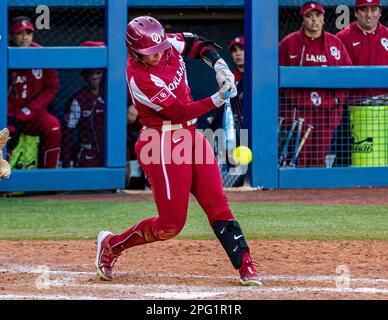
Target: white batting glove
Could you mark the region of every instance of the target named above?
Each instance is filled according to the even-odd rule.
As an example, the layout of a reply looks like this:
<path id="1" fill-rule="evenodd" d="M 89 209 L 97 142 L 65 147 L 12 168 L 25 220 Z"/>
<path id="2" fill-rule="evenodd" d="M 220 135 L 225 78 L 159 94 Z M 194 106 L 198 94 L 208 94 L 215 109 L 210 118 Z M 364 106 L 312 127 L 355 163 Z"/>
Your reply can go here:
<path id="1" fill-rule="evenodd" d="M 214 66 L 214 70 L 216 71 L 216 76 L 217 82 L 220 88 L 221 88 L 226 81 L 233 83 L 235 82 L 235 78 L 233 74 L 230 70 L 228 66 L 225 61 L 222 58 L 217 60 Z M 237 95 L 237 91 L 236 89 L 236 93 Z"/>

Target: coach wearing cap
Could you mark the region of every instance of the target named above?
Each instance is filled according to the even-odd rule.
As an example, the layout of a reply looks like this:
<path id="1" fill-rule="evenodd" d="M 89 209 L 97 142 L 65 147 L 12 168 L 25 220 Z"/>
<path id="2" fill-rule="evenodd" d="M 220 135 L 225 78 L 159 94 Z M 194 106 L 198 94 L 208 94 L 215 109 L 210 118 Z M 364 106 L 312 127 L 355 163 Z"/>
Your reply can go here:
<path id="1" fill-rule="evenodd" d="M 46 110 L 48 105 L 53 102 L 56 97 L 59 90 L 59 81 L 57 69 L 37 69 L 21 69 L 9 70 L 8 91 L 8 127 L 12 138 L 8 147 L 7 154 L 9 158 L 13 150 L 17 143 L 18 137 L 21 133 L 28 135 L 39 136 L 43 136 L 43 154 L 42 156 L 44 168 L 56 168 L 59 159 L 61 139 L 61 126 L 57 118 Z M 35 30 L 31 21 L 28 17 L 20 16 L 13 19 L 10 29 L 10 45 L 17 47 L 31 47 L 36 48 L 41 46 L 33 41 Z"/>
<path id="2" fill-rule="evenodd" d="M 236 69 L 232 71 L 235 77 L 235 81 L 236 85 L 237 86 L 239 82 L 243 79 L 244 71 L 244 56 L 245 52 L 244 49 L 245 43 L 244 36 L 237 36 L 231 40 L 229 44 L 229 48 L 233 61 L 237 68 L 238 69 Z"/>
<path id="3" fill-rule="evenodd" d="M 289 89 L 281 91 L 280 110 L 280 116 L 285 118 L 284 124 L 289 129 L 294 117 L 305 119 L 301 135 L 303 135 L 309 124 L 313 125 L 314 129 L 305 144 L 298 158 L 297 167 L 322 167 L 326 165 L 325 159 L 329 149 L 334 130 L 340 123 L 342 116 L 342 106 L 347 98 L 347 92 L 339 90 L 317 89 Z M 325 10 L 319 2 L 306 2 L 299 11 L 303 21 L 301 29 L 286 36 L 279 44 L 279 65 L 284 66 L 338 66 L 351 65 L 351 60 L 342 42 L 336 37 L 323 29 Z M 290 141 L 290 148 L 293 152 L 294 141 Z"/>
<path id="4" fill-rule="evenodd" d="M 369 66 L 388 65 L 388 28 L 383 25 L 379 22 L 382 14 L 381 4 L 380 0 L 355 0 L 355 11 L 356 21 L 352 23 L 346 28 L 338 33 L 337 34 L 344 44 L 352 60 L 353 65 L 362 66 Z M 373 96 L 387 93 L 388 89 L 368 89 L 362 91 L 358 90 L 358 95 L 367 96 Z"/>

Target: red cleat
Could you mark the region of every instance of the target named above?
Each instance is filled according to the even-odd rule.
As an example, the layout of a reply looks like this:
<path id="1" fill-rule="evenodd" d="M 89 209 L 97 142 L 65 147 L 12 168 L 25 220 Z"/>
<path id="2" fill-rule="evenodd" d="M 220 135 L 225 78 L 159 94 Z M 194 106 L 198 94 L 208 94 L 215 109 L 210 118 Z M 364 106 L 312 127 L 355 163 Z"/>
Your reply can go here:
<path id="1" fill-rule="evenodd" d="M 246 286 L 261 286 L 263 285 L 262 281 L 262 277 L 258 274 L 253 263 L 249 253 L 245 252 L 243 256 L 243 259 L 242 264 L 239 270 L 240 276 L 240 281 L 241 285 Z"/>
<path id="2" fill-rule="evenodd" d="M 103 280 L 109 281 L 112 280 L 112 269 L 116 261 L 119 254 L 114 254 L 109 244 L 109 240 L 113 237 L 112 233 L 108 231 L 101 231 L 98 236 L 97 243 L 97 253 L 96 257 L 95 266 L 97 271 L 97 275 Z"/>

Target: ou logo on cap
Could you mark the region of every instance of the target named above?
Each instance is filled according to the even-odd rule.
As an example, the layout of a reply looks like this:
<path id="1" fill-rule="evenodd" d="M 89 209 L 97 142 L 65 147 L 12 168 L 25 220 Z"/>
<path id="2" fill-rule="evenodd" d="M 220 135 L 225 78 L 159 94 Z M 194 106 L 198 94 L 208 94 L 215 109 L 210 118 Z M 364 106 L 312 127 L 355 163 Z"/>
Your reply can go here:
<path id="1" fill-rule="evenodd" d="M 27 20 L 23 20 L 22 23 L 22 24 L 25 28 L 28 24 Z"/>
<path id="2" fill-rule="evenodd" d="M 151 35 L 151 39 L 156 43 L 158 44 L 161 43 L 162 40 L 161 36 L 157 33 L 152 33 Z"/>

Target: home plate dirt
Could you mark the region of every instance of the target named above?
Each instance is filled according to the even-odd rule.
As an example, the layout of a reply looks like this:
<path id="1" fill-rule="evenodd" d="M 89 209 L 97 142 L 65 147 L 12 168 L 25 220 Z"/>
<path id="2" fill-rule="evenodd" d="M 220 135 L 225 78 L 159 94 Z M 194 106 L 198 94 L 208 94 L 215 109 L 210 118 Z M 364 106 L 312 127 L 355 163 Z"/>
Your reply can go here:
<path id="1" fill-rule="evenodd" d="M 125 251 L 116 263 L 113 281 L 107 282 L 102 281 L 97 277 L 93 266 L 96 249 L 94 241 L 4 241 L 0 242 L 0 300 L 29 299 L 76 299 L 139 299 L 143 300 L 166 299 L 233 299 L 238 300 L 289 299 L 363 299 L 384 300 L 388 299 L 388 242 L 378 241 L 250 241 L 252 256 L 258 265 L 257 269 L 264 277 L 264 287 L 240 287 L 238 272 L 232 268 L 225 253 L 217 241 L 170 240 L 132 248 Z"/>

